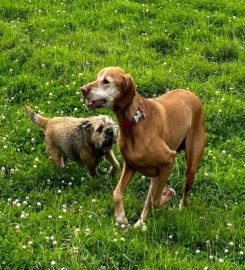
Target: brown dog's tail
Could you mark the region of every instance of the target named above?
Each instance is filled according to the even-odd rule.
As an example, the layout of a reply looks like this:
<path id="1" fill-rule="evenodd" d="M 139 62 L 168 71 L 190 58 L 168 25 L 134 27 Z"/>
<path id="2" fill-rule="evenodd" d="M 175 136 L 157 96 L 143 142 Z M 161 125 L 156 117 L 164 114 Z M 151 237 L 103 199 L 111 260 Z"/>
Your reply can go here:
<path id="1" fill-rule="evenodd" d="M 31 108 L 25 105 L 25 110 L 31 120 L 36 124 L 42 128 L 45 129 L 49 120 L 49 119 L 44 117 L 40 115 L 35 113 Z"/>

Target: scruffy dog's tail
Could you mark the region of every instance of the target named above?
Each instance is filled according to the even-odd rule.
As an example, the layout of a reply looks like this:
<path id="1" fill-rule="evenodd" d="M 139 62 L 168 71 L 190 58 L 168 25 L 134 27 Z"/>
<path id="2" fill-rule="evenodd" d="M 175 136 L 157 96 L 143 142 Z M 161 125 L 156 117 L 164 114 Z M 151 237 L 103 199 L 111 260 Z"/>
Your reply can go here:
<path id="1" fill-rule="evenodd" d="M 35 113 L 31 108 L 25 105 L 25 110 L 31 120 L 36 124 L 42 128 L 45 129 L 49 120 L 49 118 L 46 118 L 40 115 Z"/>

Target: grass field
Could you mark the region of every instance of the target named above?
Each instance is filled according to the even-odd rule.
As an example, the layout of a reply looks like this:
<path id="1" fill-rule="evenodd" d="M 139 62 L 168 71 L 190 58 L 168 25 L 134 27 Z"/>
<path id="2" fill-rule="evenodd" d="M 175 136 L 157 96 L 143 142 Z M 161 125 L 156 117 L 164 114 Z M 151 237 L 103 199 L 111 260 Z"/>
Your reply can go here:
<path id="1" fill-rule="evenodd" d="M 245 116 L 245 6 L 243 0 L 171 0 L 136 1 L 54 0 L 2 0 L 0 6 L 0 49 L 0 171 L 0 269 L 170 269 L 244 269 L 244 244 L 245 136 L 244 132 Z M 72 162 L 62 171 L 55 170 L 45 154 L 44 138 L 41 130 L 32 124 L 23 111 L 23 104 L 27 103 L 36 110 L 47 116 L 68 115 L 78 117 L 104 113 L 115 116 L 107 110 L 88 111 L 80 100 L 80 86 L 92 80 L 101 67 L 119 65 L 132 75 L 141 94 L 147 97 L 157 96 L 172 88 L 189 88 L 200 97 L 204 105 L 206 118 L 207 146 L 189 201 L 189 207 L 181 212 L 178 208 L 184 177 L 184 154 L 178 155 L 169 184 L 177 191 L 177 196 L 165 207 L 152 213 L 146 220 L 146 227 L 136 230 L 132 228 L 122 231 L 115 225 L 112 192 L 118 180 L 119 175 L 113 180 L 107 174 L 109 165 L 105 162 L 100 165 L 101 173 L 97 179 L 89 179 L 84 170 Z M 150 180 L 137 174 L 135 179 L 126 190 L 124 198 L 127 216 L 131 224 L 136 221 L 142 208 Z M 117 148 L 116 154 L 122 166 L 122 159 Z"/>

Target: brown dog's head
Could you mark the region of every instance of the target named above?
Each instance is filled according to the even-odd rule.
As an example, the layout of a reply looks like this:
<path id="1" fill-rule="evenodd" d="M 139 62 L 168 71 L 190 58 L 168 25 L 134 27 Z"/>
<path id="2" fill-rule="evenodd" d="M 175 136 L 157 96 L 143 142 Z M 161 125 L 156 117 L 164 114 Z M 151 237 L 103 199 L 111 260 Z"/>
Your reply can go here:
<path id="1" fill-rule="evenodd" d="M 130 75 L 125 73 L 121 68 L 117 67 L 107 67 L 98 72 L 96 81 L 83 86 L 81 89 L 84 98 L 85 98 L 88 108 L 93 109 L 104 107 L 117 111 L 121 111 L 130 105 L 132 102 L 136 92 L 135 85 Z"/>

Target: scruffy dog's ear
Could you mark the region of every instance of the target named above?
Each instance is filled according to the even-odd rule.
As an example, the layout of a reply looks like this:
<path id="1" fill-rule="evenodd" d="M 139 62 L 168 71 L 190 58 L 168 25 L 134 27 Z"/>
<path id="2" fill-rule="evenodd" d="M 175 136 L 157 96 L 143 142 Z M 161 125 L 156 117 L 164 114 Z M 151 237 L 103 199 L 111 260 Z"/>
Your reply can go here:
<path id="1" fill-rule="evenodd" d="M 127 74 L 122 76 L 122 80 L 121 87 L 122 94 L 120 98 L 118 100 L 115 105 L 116 109 L 122 110 L 129 106 L 132 102 L 136 92 L 136 89 L 135 84 L 132 78 L 129 74 Z"/>
<path id="2" fill-rule="evenodd" d="M 80 129 L 86 129 L 87 130 L 91 125 L 91 121 L 87 120 L 88 121 L 85 121 L 79 125 Z"/>

